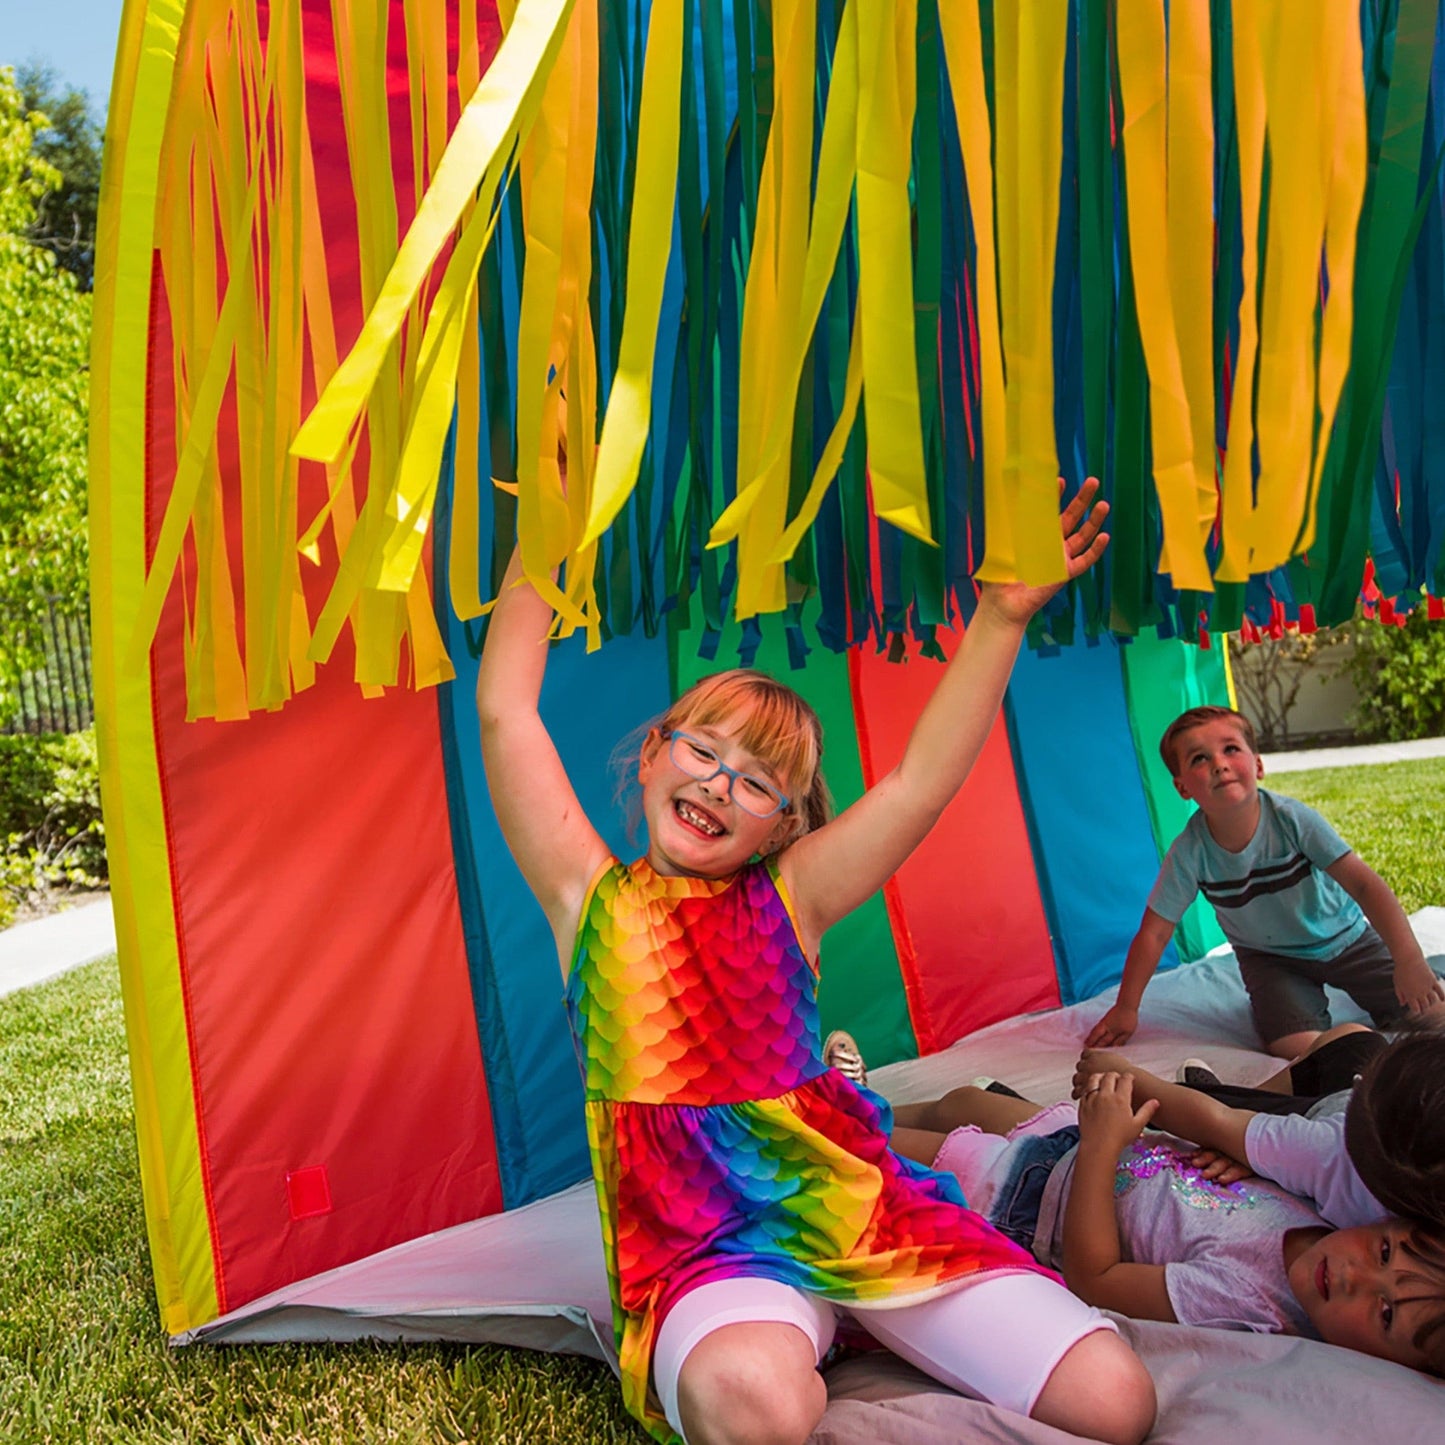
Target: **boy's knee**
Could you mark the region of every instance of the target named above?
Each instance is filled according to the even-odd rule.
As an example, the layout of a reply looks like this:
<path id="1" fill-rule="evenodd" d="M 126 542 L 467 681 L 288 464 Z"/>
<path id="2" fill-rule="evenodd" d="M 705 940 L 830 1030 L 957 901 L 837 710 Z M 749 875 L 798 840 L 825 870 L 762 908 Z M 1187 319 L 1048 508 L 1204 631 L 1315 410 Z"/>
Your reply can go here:
<path id="1" fill-rule="evenodd" d="M 689 1445 L 802 1445 L 815 1428 L 826 1405 L 826 1388 L 816 1368 L 811 1344 L 799 1330 L 786 1329 L 783 1338 L 738 1334 L 755 1327 L 733 1326 L 706 1337 L 688 1357 L 679 1379 L 678 1406 Z"/>
<path id="2" fill-rule="evenodd" d="M 1031 1412 L 1031 1418 L 1080 1436 L 1106 1441 L 1113 1445 L 1140 1445 L 1153 1426 L 1158 1404 L 1152 1378 L 1135 1352 L 1121 1337 L 1109 1331 L 1095 1331 L 1071 1346 L 1050 1375 Z"/>

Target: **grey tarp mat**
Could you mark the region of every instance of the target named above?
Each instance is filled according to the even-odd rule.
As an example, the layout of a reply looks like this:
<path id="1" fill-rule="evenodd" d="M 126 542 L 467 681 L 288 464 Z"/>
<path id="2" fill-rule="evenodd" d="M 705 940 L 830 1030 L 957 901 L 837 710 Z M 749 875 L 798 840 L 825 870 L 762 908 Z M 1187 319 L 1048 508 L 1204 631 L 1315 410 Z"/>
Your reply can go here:
<path id="1" fill-rule="evenodd" d="M 175 1339 L 177 1343 L 381 1338 L 494 1342 L 612 1359 L 610 1310 L 592 1187 L 586 1182 L 538 1203 L 430 1235 L 276 1292 Z M 1163 1411 L 1155 1440 L 1213 1445 L 1227 1432 L 1252 1440 L 1354 1441 L 1386 1432 L 1397 1439 L 1436 1438 L 1445 1424 L 1445 1387 L 1398 1367 L 1308 1341 L 1126 1322 L 1158 1383 Z M 967 1440 L 1061 1442 L 1075 1438 L 942 1391 L 900 1363 L 882 1355 L 849 1360 L 829 1374 L 830 1405 L 816 1439 L 853 1445 Z M 1273 1072 L 1278 1063 L 1259 1053 L 1233 956 L 1223 952 L 1156 979 L 1149 989 L 1130 1057 L 1169 1076 L 1183 1056 L 1201 1053 L 1225 1078 L 1251 1084 Z M 896 1103 L 930 1098 L 983 1073 L 1004 1079 L 1041 1103 L 1065 1096 L 1080 1042 L 1108 999 L 996 1024 L 934 1056 L 876 1070 L 869 1082 Z M 1445 956 L 1445 909 L 1431 907 L 1411 919 L 1428 954 Z M 1362 1017 L 1345 996 L 1331 994 L 1337 1022 Z"/>

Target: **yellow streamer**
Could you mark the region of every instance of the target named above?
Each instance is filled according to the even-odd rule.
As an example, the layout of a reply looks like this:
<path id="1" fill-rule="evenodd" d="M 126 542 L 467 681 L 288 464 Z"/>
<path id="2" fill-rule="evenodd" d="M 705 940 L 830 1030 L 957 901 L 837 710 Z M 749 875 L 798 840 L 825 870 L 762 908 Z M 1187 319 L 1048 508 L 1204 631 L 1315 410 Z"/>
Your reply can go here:
<path id="1" fill-rule="evenodd" d="M 959 134 L 977 245 L 977 318 L 979 342 L 981 434 L 987 540 L 985 557 L 976 574 L 983 581 L 1011 580 L 1017 576 L 1010 507 L 1003 480 L 1003 462 L 1007 446 L 1007 416 L 999 308 L 999 282 L 995 245 L 993 152 L 992 131 L 984 84 L 982 43 L 976 6 L 941 4 L 939 18 Z"/>
<path id="2" fill-rule="evenodd" d="M 617 367 L 604 419 L 589 515 L 579 545 L 595 543 L 617 515 L 635 485 L 648 432 L 651 412 L 651 377 L 663 290 L 670 252 L 679 141 L 683 10 L 682 0 L 655 0 L 650 13 L 641 95 L 636 174 L 648 180 L 635 188 L 627 261 L 627 299 Z"/>
<path id="3" fill-rule="evenodd" d="M 1258 341 L 1258 235 L 1262 195 L 1265 128 L 1265 102 L 1256 0 L 1235 0 L 1233 12 L 1233 61 L 1242 227 L 1242 297 L 1239 312 L 1239 343 L 1232 388 L 1221 504 L 1222 551 L 1214 574 L 1219 582 L 1246 582 L 1252 573 L 1251 542 L 1253 503 L 1254 381 Z"/>
<path id="4" fill-rule="evenodd" d="M 1326 23 L 1339 40 L 1337 87 L 1334 91 L 1334 137 L 1326 232 L 1326 259 L 1331 288 L 1321 332 L 1318 385 L 1319 420 L 1316 450 L 1301 530 L 1293 549 L 1297 555 L 1313 545 L 1319 487 L 1339 399 L 1348 369 L 1352 340 L 1354 271 L 1358 223 L 1365 190 L 1367 166 L 1367 136 L 1362 47 L 1351 0 L 1330 0 L 1332 12 Z"/>
<path id="5" fill-rule="evenodd" d="M 1175 299 L 1170 290 L 1167 213 L 1170 198 L 1166 126 L 1168 101 L 1163 10 L 1148 0 L 1128 0 L 1120 9 L 1118 32 L 1119 75 L 1124 111 L 1122 139 L 1129 199 L 1128 216 L 1130 252 L 1140 333 L 1149 376 L 1154 475 L 1163 525 L 1164 541 L 1160 564 L 1176 587 L 1210 591 L 1213 585 L 1205 553 L 1206 529 L 1201 526 L 1193 428 L 1210 424 L 1204 418 L 1191 416 L 1180 355 Z"/>
<path id="6" fill-rule="evenodd" d="M 780 361 L 780 380 L 774 390 L 775 407 L 755 476 L 745 481 L 740 469 L 738 495 L 713 524 L 708 546 L 717 546 L 734 538 L 765 484 L 788 465 L 797 408 L 797 394 L 807 354 L 846 229 L 856 164 L 856 126 L 858 87 L 856 7 L 850 7 L 840 23 L 819 156 L 817 186 L 798 303 L 798 320 L 790 335 L 791 353 Z M 786 534 L 796 537 L 791 546 L 773 550 L 767 560 L 775 566 L 791 558 L 803 533 L 790 524 Z M 814 515 L 821 502 L 821 493 L 813 505 Z"/>
<path id="7" fill-rule="evenodd" d="M 916 2 L 908 0 L 892 5 L 882 0 L 855 0 L 859 40 L 859 115 L 857 131 L 857 197 L 860 306 L 863 326 L 864 404 L 867 418 L 870 478 L 876 515 L 920 540 L 931 543 L 913 327 L 899 322 L 913 316 L 913 265 L 908 187 L 913 119 L 910 88 L 901 83 L 893 25 L 912 35 L 916 29 Z"/>
<path id="8" fill-rule="evenodd" d="M 775 45 L 774 113 L 761 175 L 757 228 L 745 290 L 742 335 L 738 445 L 738 483 L 750 489 L 750 504 L 742 521 L 734 612 L 740 618 L 782 608 L 786 603 L 783 569 L 769 557 L 786 520 L 792 423 L 803 359 L 812 331 L 804 332 L 799 302 L 808 279 L 809 199 L 812 179 L 816 9 L 808 0 L 786 0 L 774 7 Z M 812 278 L 819 310 L 827 278 L 820 264 Z M 761 457 L 771 437 L 776 448 L 770 465 Z"/>
<path id="9" fill-rule="evenodd" d="M 427 273 L 483 176 L 504 159 L 504 148 L 528 100 L 551 72 L 574 0 L 530 0 L 518 12 L 482 82 L 466 106 L 386 280 L 353 347 L 291 445 L 295 455 L 325 461 L 334 459 L 343 449 L 346 434 L 357 419 Z"/>

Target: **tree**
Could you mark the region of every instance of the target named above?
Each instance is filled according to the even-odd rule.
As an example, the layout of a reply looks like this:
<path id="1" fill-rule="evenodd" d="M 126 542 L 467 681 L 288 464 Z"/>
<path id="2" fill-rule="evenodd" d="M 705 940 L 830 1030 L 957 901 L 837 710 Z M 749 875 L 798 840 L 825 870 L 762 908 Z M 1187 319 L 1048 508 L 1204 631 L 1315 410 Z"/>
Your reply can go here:
<path id="1" fill-rule="evenodd" d="M 11 70 L 0 67 L 0 713 L 6 713 L 20 674 L 43 665 L 39 621 L 52 602 L 60 613 L 83 613 L 87 597 L 86 466 L 90 300 L 47 247 L 31 239 L 45 200 L 60 186 L 60 174 L 37 150 L 36 138 L 48 128 L 46 118 L 29 110 Z"/>
<path id="2" fill-rule="evenodd" d="M 60 266 L 75 276 L 82 291 L 92 289 L 102 153 L 102 130 L 93 115 L 88 94 L 73 87 L 62 88 L 52 69 L 26 66 L 15 72 L 24 110 L 43 115 L 46 123 L 32 137 L 32 154 L 59 172 L 59 184 L 38 198 L 35 219 L 28 231 L 30 238 L 50 251 Z"/>

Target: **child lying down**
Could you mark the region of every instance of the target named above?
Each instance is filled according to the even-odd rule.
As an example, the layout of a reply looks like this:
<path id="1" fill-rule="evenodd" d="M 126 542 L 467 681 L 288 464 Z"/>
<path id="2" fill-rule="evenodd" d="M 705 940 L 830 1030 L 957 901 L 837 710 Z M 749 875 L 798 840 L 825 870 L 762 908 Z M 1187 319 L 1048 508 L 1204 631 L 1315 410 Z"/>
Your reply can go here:
<path id="1" fill-rule="evenodd" d="M 1045 1106 L 974 1087 L 957 1089 L 938 1101 L 896 1107 L 893 1146 L 898 1153 L 957 1176 L 972 1207 L 1063 1275 L 1071 1290 L 1088 1303 L 1138 1318 L 1314 1337 L 1436 1375 L 1445 1375 L 1445 1234 L 1394 1219 L 1358 1228 L 1332 1229 L 1303 1201 L 1261 1178 L 1221 1186 L 1190 1163 L 1194 1145 L 1144 1128 L 1157 1106 L 1152 1100 L 1134 1110 L 1129 1075 L 1100 1073 L 1079 1102 Z"/>

